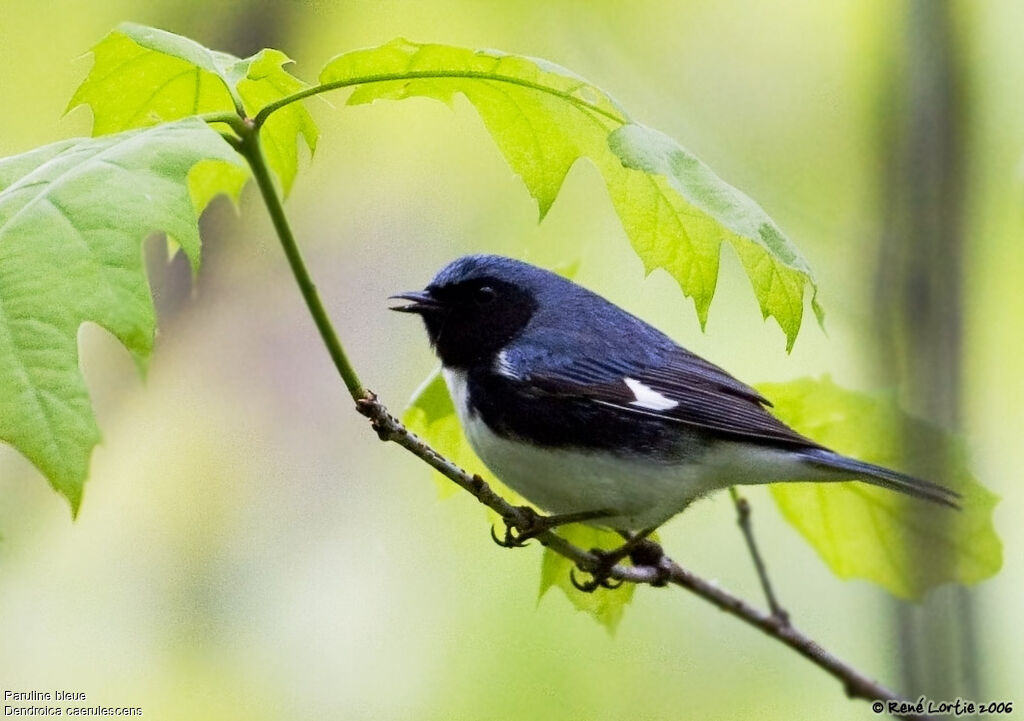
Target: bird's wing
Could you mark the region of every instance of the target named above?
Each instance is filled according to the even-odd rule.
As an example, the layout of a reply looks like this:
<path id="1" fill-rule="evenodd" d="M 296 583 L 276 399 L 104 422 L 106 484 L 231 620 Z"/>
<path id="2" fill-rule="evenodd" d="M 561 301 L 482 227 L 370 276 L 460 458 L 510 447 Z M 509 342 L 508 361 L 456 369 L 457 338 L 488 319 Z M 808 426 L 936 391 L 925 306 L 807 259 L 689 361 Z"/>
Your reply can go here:
<path id="1" fill-rule="evenodd" d="M 699 428 L 724 437 L 754 439 L 769 444 L 819 448 L 819 444 L 801 435 L 764 409 L 771 403 L 754 389 L 736 379 L 719 367 L 677 346 L 640 364 L 634 359 L 617 362 L 604 357 L 575 358 L 561 362 L 539 362 L 535 356 L 527 366 L 530 371 L 518 373 L 518 380 L 537 392 L 583 400 L 627 412 Z"/>

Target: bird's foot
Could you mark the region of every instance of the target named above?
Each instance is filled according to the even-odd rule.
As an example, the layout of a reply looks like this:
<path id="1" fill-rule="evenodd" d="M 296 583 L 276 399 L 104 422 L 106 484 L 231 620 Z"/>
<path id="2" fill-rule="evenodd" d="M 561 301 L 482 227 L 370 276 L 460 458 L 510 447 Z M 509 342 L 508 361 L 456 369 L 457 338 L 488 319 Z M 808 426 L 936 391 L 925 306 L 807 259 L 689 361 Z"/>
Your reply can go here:
<path id="1" fill-rule="evenodd" d="M 589 580 L 582 581 L 577 577 L 575 568 L 570 569 L 570 581 L 575 588 L 586 593 L 592 593 L 599 588 L 614 590 L 622 585 L 624 581 L 611 579 L 611 572 L 614 567 L 623 557 L 618 555 L 616 550 L 609 550 L 597 548 L 593 548 L 589 551 L 597 560 L 596 564 L 588 564 L 585 568 L 580 564 L 576 567 L 590 576 Z"/>
<path id="2" fill-rule="evenodd" d="M 611 550 L 595 548 L 589 552 L 597 558 L 597 564 L 579 568 L 590 575 L 590 580 L 580 581 L 575 574 L 574 569 L 570 571 L 570 580 L 574 587 L 583 592 L 591 593 L 599 588 L 614 589 L 620 587 L 623 582 L 611 579 L 611 572 L 615 565 L 628 557 L 633 566 L 654 568 L 656 572 L 656 578 L 651 582 L 651 586 L 665 586 L 668 580 L 668 571 L 661 567 L 661 560 L 664 556 L 663 550 L 659 544 L 647 538 L 654 528 L 627 537 L 627 541 L 622 546 Z"/>
<path id="3" fill-rule="evenodd" d="M 504 519 L 505 527 L 503 537 L 499 538 L 492 524 L 491 535 L 496 544 L 505 548 L 516 548 L 524 546 L 531 539 L 548 529 L 543 522 L 546 517 L 540 515 L 533 509 L 527 506 L 518 507 L 521 519 L 512 520 Z"/>
<path id="4" fill-rule="evenodd" d="M 538 514 L 534 509 L 527 506 L 519 506 L 520 517 L 511 519 L 505 517 L 505 530 L 503 536 L 499 537 L 492 525 L 491 536 L 495 543 L 506 548 L 515 548 L 524 546 L 530 540 L 548 531 L 563 525 L 587 521 L 614 515 L 613 511 L 603 510 L 561 514 L 545 515 Z"/>

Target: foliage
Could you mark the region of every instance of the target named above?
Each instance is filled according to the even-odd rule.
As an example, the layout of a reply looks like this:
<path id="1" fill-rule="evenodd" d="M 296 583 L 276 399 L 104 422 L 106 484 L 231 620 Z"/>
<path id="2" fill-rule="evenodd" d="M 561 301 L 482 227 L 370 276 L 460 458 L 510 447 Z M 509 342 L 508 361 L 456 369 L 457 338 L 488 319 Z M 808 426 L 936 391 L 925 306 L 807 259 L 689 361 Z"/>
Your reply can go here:
<path id="1" fill-rule="evenodd" d="M 84 321 L 96 322 L 118 338 L 143 368 L 153 345 L 155 317 L 140 255 L 140 243 L 153 232 L 164 231 L 174 238 L 195 266 L 199 260 L 197 218 L 187 183 L 190 172 L 205 160 L 236 164 L 241 161 L 206 123 L 191 119 L 101 138 L 63 141 L 0 162 L 0 436 L 20 449 L 77 510 L 92 448 L 100 438 L 78 362 L 77 333 Z"/>
<path id="2" fill-rule="evenodd" d="M 669 137 L 634 122 L 610 96 L 572 73 L 549 62 L 489 51 L 477 51 L 435 44 L 418 44 L 399 39 L 381 47 L 348 53 L 329 62 L 319 77 L 322 86 L 357 87 L 348 104 L 422 96 L 451 104 L 456 93 L 462 93 L 474 105 L 506 159 L 538 203 L 541 219 L 549 210 L 570 167 L 580 158 L 588 158 L 601 172 L 620 220 L 648 273 L 662 267 L 674 277 L 686 295 L 693 298 L 700 322 L 704 325 L 716 285 L 722 240 L 730 242 L 742 260 L 765 318 L 774 316 L 784 331 L 791 349 L 801 324 L 806 286 L 816 290 L 809 266 L 792 243 L 755 202 L 716 176 L 710 169 Z M 823 313 L 811 295 L 819 320 Z"/>
<path id="3" fill-rule="evenodd" d="M 599 588 L 591 593 L 582 592 L 573 585 L 574 563 L 545 547 L 542 560 L 539 598 L 544 596 L 552 587 L 560 589 L 576 609 L 590 614 L 610 632 L 614 632 L 622 618 L 626 607 L 631 601 L 636 588 L 635 584 L 625 584 L 615 589 Z M 587 549 L 597 548 L 614 549 L 623 542 L 621 537 L 606 530 L 581 524 L 576 524 L 559 529 L 558 533 L 576 546 Z"/>
<path id="4" fill-rule="evenodd" d="M 307 85 L 282 69 L 291 60 L 278 50 L 264 50 L 246 59 L 240 59 L 227 53 L 210 50 L 187 38 L 157 29 L 126 22 L 95 45 L 93 67 L 70 101 L 68 109 L 87 104 L 94 114 L 93 135 L 102 135 L 203 114 L 238 113 L 251 117 L 272 102 L 302 90 Z M 318 128 L 301 101 L 280 109 L 267 123 L 261 131 L 262 145 L 269 165 L 281 182 L 286 195 L 290 189 L 298 169 L 297 137 L 301 136 L 312 153 L 318 138 Z"/>
<path id="5" fill-rule="evenodd" d="M 918 599 L 933 586 L 949 582 L 972 584 L 994 575 L 1002 566 L 1002 545 L 994 529 L 992 515 L 999 498 L 987 490 L 970 474 L 963 444 L 929 423 L 903 415 L 891 395 L 876 396 L 845 390 L 826 378 L 759 385 L 759 390 L 774 401 L 776 414 L 798 430 L 829 447 L 859 459 L 890 467 L 906 465 L 906 449 L 924 449 L 912 459 L 914 474 L 940 482 L 962 493 L 962 511 L 958 512 L 862 483 L 817 484 L 813 483 L 773 484 L 770 492 L 788 521 L 797 528 L 836 574 L 843 578 L 860 577 L 873 581 L 901 598 Z"/>

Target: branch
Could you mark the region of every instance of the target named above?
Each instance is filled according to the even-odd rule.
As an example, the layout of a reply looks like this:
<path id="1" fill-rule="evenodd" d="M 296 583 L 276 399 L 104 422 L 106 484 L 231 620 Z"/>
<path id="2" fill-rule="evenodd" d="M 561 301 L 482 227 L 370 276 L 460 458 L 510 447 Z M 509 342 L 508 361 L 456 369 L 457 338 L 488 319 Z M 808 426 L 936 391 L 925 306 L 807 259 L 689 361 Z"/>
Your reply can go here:
<path id="1" fill-rule="evenodd" d="M 789 625 L 788 613 L 778 602 L 767 574 L 767 570 L 754 538 L 752 527 L 750 520 L 751 512 L 750 505 L 746 498 L 740 495 L 735 487 L 730 487 L 729 491 L 737 510 L 737 522 L 743 533 L 749 551 L 752 557 L 760 582 L 773 617 L 777 618 L 784 625 Z"/>
<path id="2" fill-rule="evenodd" d="M 825 649 L 790 624 L 784 612 L 765 613 L 715 584 L 692 573 L 664 555 L 656 567 L 615 565 L 610 572 L 610 578 L 640 584 L 669 583 L 688 590 L 729 614 L 758 629 L 789 647 L 840 681 L 849 697 L 875 701 L 907 701 L 892 690 L 878 683 Z M 371 391 L 355 403 L 357 411 L 368 418 L 381 440 L 396 443 L 427 463 L 498 514 L 511 526 L 526 528 L 531 520 L 522 508 L 511 504 L 494 492 L 479 475 L 469 473 L 441 455 L 409 430 L 391 414 Z M 573 561 L 584 571 L 598 569 L 601 560 L 591 553 L 570 543 L 552 531 L 546 531 L 535 537 L 542 545 Z M 923 716 L 912 716 L 916 719 L 928 718 Z"/>

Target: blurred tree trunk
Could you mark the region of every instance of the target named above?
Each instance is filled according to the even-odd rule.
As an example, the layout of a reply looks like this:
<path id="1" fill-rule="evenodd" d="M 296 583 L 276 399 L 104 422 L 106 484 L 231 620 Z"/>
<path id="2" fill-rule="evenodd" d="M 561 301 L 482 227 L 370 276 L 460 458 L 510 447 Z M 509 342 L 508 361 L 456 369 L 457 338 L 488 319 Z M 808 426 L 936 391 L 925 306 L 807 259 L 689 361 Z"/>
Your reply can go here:
<path id="1" fill-rule="evenodd" d="M 908 0 L 900 6 L 904 31 L 901 46 L 893 52 L 897 67 L 886 69 L 882 101 L 887 127 L 882 135 L 885 205 L 884 227 L 877 258 L 875 310 L 880 336 L 879 366 L 887 381 L 899 385 L 909 411 L 954 432 L 960 426 L 963 346 L 964 166 L 964 80 L 960 68 L 961 46 L 954 19 L 963 8 L 945 0 Z M 934 699 L 978 698 L 973 603 L 963 588 L 946 586 L 931 592 L 921 605 L 895 602 L 892 608 L 900 645 L 901 690 L 912 698 L 922 693 Z M 943 452 L 939 449 L 914 447 L 913 438 L 906 437 L 907 467 L 913 471 L 915 455 Z M 929 555 L 915 560 L 921 563 L 950 563 L 931 549 Z M 950 518 L 937 511 L 934 522 L 941 523 Z"/>

